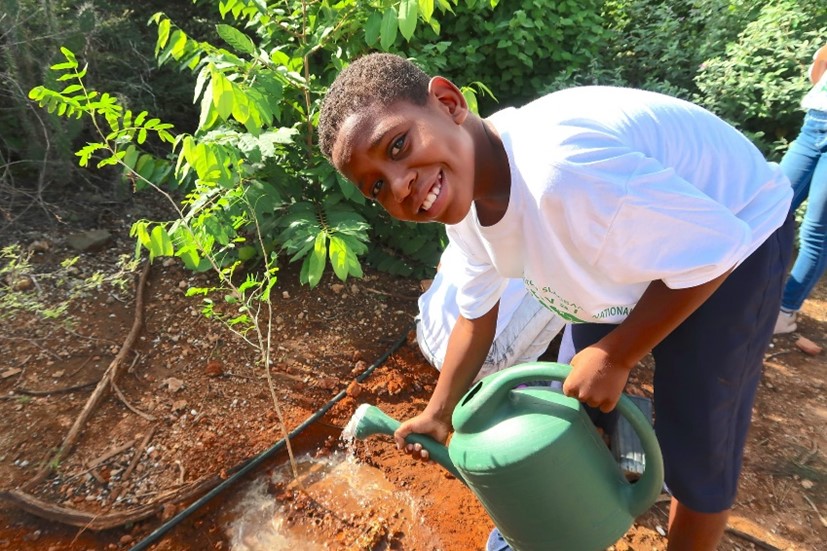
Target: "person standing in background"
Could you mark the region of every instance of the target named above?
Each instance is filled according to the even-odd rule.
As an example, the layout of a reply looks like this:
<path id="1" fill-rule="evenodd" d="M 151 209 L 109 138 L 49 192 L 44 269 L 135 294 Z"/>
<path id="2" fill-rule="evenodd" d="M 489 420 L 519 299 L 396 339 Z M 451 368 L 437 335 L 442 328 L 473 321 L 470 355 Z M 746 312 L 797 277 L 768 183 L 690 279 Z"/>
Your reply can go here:
<path id="1" fill-rule="evenodd" d="M 809 77 L 813 86 L 803 99 L 801 105 L 806 111 L 802 127 L 799 134 L 790 146 L 780 163 L 781 168 L 791 181 L 794 191 L 791 212 L 795 212 L 806 198 L 808 202 L 799 231 L 799 252 L 785 285 L 781 306 L 775 329 L 775 334 L 791 333 L 797 329 L 797 313 L 827 268 L 827 45 L 823 45 L 814 55 L 809 70 Z"/>

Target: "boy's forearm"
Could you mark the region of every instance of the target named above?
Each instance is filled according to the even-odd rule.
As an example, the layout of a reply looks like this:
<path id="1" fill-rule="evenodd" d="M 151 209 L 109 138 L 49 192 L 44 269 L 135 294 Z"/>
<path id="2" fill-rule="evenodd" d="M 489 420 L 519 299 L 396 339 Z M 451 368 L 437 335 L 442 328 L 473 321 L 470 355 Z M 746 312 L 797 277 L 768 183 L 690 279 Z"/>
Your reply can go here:
<path id="1" fill-rule="evenodd" d="M 731 272 L 731 270 L 717 278 L 698 286 L 682 289 L 670 289 L 661 280 L 652 282 L 641 297 L 636 306 L 627 318 L 596 345 L 604 349 L 615 360 L 617 365 L 631 369 L 648 353 L 713 294 Z"/>
<path id="2" fill-rule="evenodd" d="M 451 333 L 444 362 L 437 384 L 425 410 L 438 418 L 450 423 L 452 411 L 468 389 L 481 368 L 494 340 L 499 302 L 490 311 L 479 318 L 470 320 L 460 316 Z"/>
<path id="3" fill-rule="evenodd" d="M 813 57 L 813 61 L 809 69 L 809 77 L 812 84 L 816 84 L 827 69 L 827 45 L 825 45 L 816 52 Z"/>

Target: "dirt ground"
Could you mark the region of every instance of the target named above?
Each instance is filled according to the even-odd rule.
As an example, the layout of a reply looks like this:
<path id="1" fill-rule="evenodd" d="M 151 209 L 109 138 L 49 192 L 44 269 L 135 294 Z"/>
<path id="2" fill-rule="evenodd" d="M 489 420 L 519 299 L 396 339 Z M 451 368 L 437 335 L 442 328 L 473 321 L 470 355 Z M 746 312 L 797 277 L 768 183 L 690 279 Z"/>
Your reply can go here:
<path id="1" fill-rule="evenodd" d="M 25 486 L 55 454 L 106 370 L 116 359 L 136 317 L 136 283 L 121 291 L 107 288 L 76 303 L 61 320 L 73 320 L 70 327 L 22 314 L 5 323 L 0 335 L 0 484 L 0 549 L 35 550 L 131 549 L 195 499 L 231 476 L 245 461 L 270 448 L 283 437 L 269 389 L 251 346 L 200 314 L 197 299 L 184 297 L 186 287 L 208 282 L 207 276 L 187 273 L 174 262 L 160 260 L 151 267 L 143 294 L 143 316 L 135 346 L 121 358 L 115 392 L 110 388 L 84 425 L 76 445 L 42 481 Z M 424 408 L 437 374 L 424 360 L 410 334 L 420 283 L 369 271 L 364 279 L 340 283 L 328 275 L 315 291 L 299 285 L 295 268 L 285 265 L 273 303 L 275 311 L 273 380 L 285 423 L 291 430 L 339 395 L 341 399 L 310 429 L 294 440 L 295 452 L 323 455 L 344 449 L 337 435 L 360 403 L 374 403 L 399 420 Z M 765 359 L 765 371 L 756 404 L 738 500 L 722 550 L 771 549 L 824 550 L 827 539 L 827 392 L 827 353 L 808 355 L 795 344 L 800 336 L 827 348 L 827 285 L 824 281 L 804 307 L 797 333 L 776 338 Z M 413 536 L 420 527 L 394 521 L 399 514 L 379 502 L 342 516 L 320 510 L 299 488 L 282 484 L 270 488 L 273 498 L 292 510 L 292 521 L 310 523 L 330 549 L 389 549 L 463 551 L 481 549 L 493 524 L 470 491 L 436 465 L 416 462 L 395 449 L 389 438 L 377 436 L 353 446 L 360 461 L 376 467 L 399 493 L 411 496 L 431 537 L 426 544 Z M 230 549 L 222 506 L 236 490 L 231 486 L 147 548 L 161 550 Z M 45 276 L 60 260 L 78 254 L 66 245 L 68 231 L 19 233 L 13 240 L 27 247 L 37 242 L 32 292 L 57 301 L 64 287 L 53 286 Z M 114 269 L 114 257 L 133 251 L 126 218 L 103 220 L 114 237 L 101 251 L 81 254 L 72 277 Z M 665 550 L 666 501 L 659 501 L 613 548 L 617 550 Z M 630 392 L 651 396 L 651 367 L 642 364 L 631 379 Z M 262 474 L 287 460 L 282 451 L 255 471 Z M 399 341 L 403 344 L 385 361 L 377 361 Z M 354 379 L 375 365 L 375 369 L 359 384 Z"/>

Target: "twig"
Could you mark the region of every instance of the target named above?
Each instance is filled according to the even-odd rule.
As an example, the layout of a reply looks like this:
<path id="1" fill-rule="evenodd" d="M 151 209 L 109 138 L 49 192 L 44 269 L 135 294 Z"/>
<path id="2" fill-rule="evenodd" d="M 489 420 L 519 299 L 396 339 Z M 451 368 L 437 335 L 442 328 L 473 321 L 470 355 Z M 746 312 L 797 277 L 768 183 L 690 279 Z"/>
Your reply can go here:
<path id="1" fill-rule="evenodd" d="M 93 356 L 89 356 L 78 368 L 71 372 L 68 376 L 70 378 L 77 374 L 78 373 L 92 360 Z"/>
<path id="2" fill-rule="evenodd" d="M 88 468 L 94 468 L 119 454 L 124 452 L 133 447 L 136 441 L 133 439 L 120 446 L 117 447 L 105 453 L 99 457 L 88 463 Z"/>
<path id="3" fill-rule="evenodd" d="M 822 526 L 827 527 L 827 519 L 823 516 L 821 514 L 815 505 L 806 494 L 802 494 L 803 498 L 808 502 L 815 512 L 818 517 L 820 522 L 821 522 Z"/>
<path id="4" fill-rule="evenodd" d="M 134 373 L 134 368 L 137 363 L 141 357 L 140 353 L 136 350 L 137 351 L 133 351 L 135 355 L 133 359 L 132 363 L 128 369 L 129 374 L 130 373 Z"/>
<path id="5" fill-rule="evenodd" d="M 376 294 L 407 300 L 418 300 L 419 295 L 408 295 L 391 292 L 379 290 L 367 287 L 363 287 L 365 288 L 360 288 L 360 292 L 362 290 Z"/>
<path id="6" fill-rule="evenodd" d="M 132 327 L 118 353 L 106 370 L 86 404 L 52 459 L 44 465 L 34 477 L 22 485 L 23 490 L 29 488 L 45 479 L 53 469 L 71 450 L 75 444 L 86 422 L 102 398 L 111 381 L 116 379 L 118 368 L 128 354 L 137 338 L 143 324 L 143 290 L 146 284 L 151 263 L 146 260 L 136 288 L 135 313 Z"/>
<path id="7" fill-rule="evenodd" d="M 788 350 L 783 350 L 775 352 L 771 354 L 765 355 L 764 360 L 765 361 L 771 360 L 772 359 L 778 356 L 789 353 L 795 351 L 792 349 Z"/>
<path id="8" fill-rule="evenodd" d="M 219 476 L 213 475 L 201 479 L 181 488 L 161 493 L 159 498 L 150 504 L 115 513 L 103 514 L 94 514 L 72 508 L 62 507 L 46 502 L 20 490 L 14 490 L 0 493 L 0 500 L 4 500 L 33 515 L 50 520 L 95 531 L 107 530 L 143 520 L 160 512 L 165 504 L 182 502 L 208 491 L 221 483 L 223 479 Z"/>
<path id="9" fill-rule="evenodd" d="M 137 449 L 121 479 L 121 488 L 113 500 L 113 503 L 122 497 L 127 488 L 126 482 L 136 467 L 155 431 L 155 427 L 152 426 Z"/>
<path id="10" fill-rule="evenodd" d="M 181 461 L 176 459 L 175 462 L 179 468 L 179 474 L 178 481 L 179 485 L 184 483 L 185 475 L 185 469 Z"/>
<path id="11" fill-rule="evenodd" d="M 123 404 L 131 411 L 137 415 L 149 421 L 153 421 L 157 418 L 149 414 L 141 411 L 132 405 L 131 405 L 122 392 L 116 384 L 114 380 L 110 380 L 111 386 L 114 391 Z"/>
<path id="12" fill-rule="evenodd" d="M 21 394 L 35 396 L 47 396 L 55 394 L 60 394 L 69 393 L 88 388 L 96 384 L 94 381 L 77 385 L 50 390 L 40 390 L 21 388 L 14 389 L 17 394 Z"/>
<path id="13" fill-rule="evenodd" d="M 726 532 L 746 540 L 763 549 L 770 551 L 783 551 L 782 549 L 760 539 L 746 532 L 727 526 L 725 530 Z"/>

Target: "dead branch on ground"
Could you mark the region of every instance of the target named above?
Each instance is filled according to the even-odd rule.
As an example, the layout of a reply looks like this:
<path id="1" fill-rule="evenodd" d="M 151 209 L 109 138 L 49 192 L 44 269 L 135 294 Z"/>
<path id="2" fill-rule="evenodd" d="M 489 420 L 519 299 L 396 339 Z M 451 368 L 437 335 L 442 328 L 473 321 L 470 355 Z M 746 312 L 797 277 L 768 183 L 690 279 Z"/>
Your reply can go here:
<path id="1" fill-rule="evenodd" d="M 137 338 L 143 325 L 143 294 L 151 263 L 147 260 L 140 275 L 135 294 L 135 313 L 132 327 L 118 353 L 108 367 L 60 446 L 50 461 L 45 463 L 34 477 L 20 487 L 24 490 L 30 488 L 45 479 L 59 462 L 67 456 L 74 446 L 80 434 L 82 429 L 110 386 L 117 376 L 119 367 L 129 353 Z"/>

